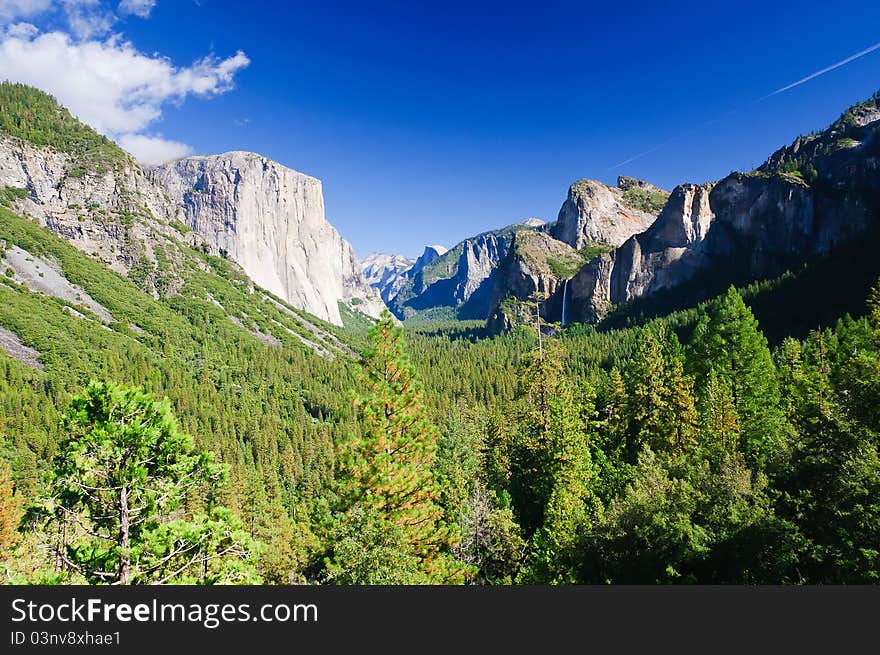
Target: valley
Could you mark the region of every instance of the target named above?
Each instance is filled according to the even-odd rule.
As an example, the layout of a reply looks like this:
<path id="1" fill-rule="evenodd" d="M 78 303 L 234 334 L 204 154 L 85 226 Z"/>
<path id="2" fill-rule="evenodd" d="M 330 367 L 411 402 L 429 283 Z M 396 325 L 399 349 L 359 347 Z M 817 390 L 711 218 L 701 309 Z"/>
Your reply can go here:
<path id="1" fill-rule="evenodd" d="M 375 252 L 361 259 L 326 217 L 321 180 L 245 150 L 189 157 L 146 168 L 36 88 L 0 83 L 0 452 L 3 525 L 2 570 L 6 582 L 222 582 L 375 584 L 768 583 L 875 583 L 878 575 L 880 436 L 876 401 L 880 394 L 880 94 L 846 109 L 831 126 L 775 151 L 760 167 L 705 184 L 684 183 L 667 191 L 646 181 L 620 175 L 615 186 L 587 178 L 562 186 L 556 220 L 519 219 L 446 246 L 428 244 L 419 258 Z M 180 444 L 181 465 L 163 475 L 204 475 L 142 528 L 143 561 L 131 563 L 99 517 L 69 486 L 81 459 L 76 439 L 108 431 L 113 421 L 93 408 L 117 403 L 153 413 L 164 442 Z M 177 579 L 153 561 L 180 527 L 219 540 L 217 560 L 182 563 Z"/>

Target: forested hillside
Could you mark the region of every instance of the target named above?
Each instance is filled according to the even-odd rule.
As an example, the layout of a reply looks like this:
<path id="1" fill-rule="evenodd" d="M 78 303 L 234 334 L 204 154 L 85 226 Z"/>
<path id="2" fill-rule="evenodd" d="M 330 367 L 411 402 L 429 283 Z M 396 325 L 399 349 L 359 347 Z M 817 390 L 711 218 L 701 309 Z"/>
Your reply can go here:
<path id="1" fill-rule="evenodd" d="M 158 301 L 34 223 L 0 208 L 0 244 L 6 252 L 16 247 L 57 266 L 64 276 L 107 309 L 114 321 L 103 321 L 78 303 L 31 291 L 4 263 L 0 278 L 0 325 L 39 354 L 39 368 L 19 361 L 0 348 L 0 431 L 3 455 L 21 496 L 31 501 L 43 491 L 51 472 L 51 463 L 64 433 L 59 420 L 69 400 L 95 377 L 139 386 L 159 397 L 169 396 L 182 428 L 233 468 L 224 500 L 251 525 L 253 533 L 270 541 L 284 524 L 280 516 L 295 516 L 298 505 L 310 506 L 329 477 L 335 435 L 358 430 L 348 395 L 352 369 L 346 344 L 310 333 L 295 311 L 275 299 L 247 292 L 247 280 L 224 260 L 198 254 L 210 270 L 191 269 L 188 283 L 178 296 Z M 304 338 L 320 349 L 323 357 L 302 342 Z M 321 325 L 329 336 L 332 326 Z M 307 325 L 320 323 L 312 317 Z"/>
<path id="2" fill-rule="evenodd" d="M 159 274 L 164 250 L 156 249 L 157 267 L 133 266 L 126 277 L 18 211 L 30 191 L 6 187 L 0 197 L 0 570 L 5 582 L 167 583 L 500 584 L 535 583 L 873 583 L 880 581 L 880 288 L 868 236 L 773 279 L 753 282 L 683 308 L 680 299 L 660 296 L 617 307 L 598 326 L 545 324 L 538 313 L 509 333 L 490 338 L 482 321 L 399 323 L 386 311 L 377 323 L 343 305 L 344 327 L 329 326 L 256 286 L 233 262 L 166 235 L 176 254 L 176 285 L 144 284 L 145 276 Z M 47 123 L 15 103 L 2 130 L 52 147 L 83 143 L 65 114 Z M 116 152 L 99 139 L 82 151 Z"/>
<path id="3" fill-rule="evenodd" d="M 3 451 L 19 499 L 33 503 L 53 485 L 53 460 L 68 434 L 60 419 L 70 399 L 96 377 L 136 385 L 169 400 L 183 430 L 232 469 L 220 498 L 239 519 L 248 537 L 265 544 L 255 568 L 264 581 L 409 582 L 417 581 L 526 582 L 869 582 L 876 579 L 880 523 L 877 394 L 880 390 L 880 296 L 875 293 L 870 315 L 808 336 L 805 340 L 783 339 L 772 352 L 748 308 L 734 289 L 702 307 L 639 327 L 605 332 L 577 326 L 553 337 L 525 329 L 491 340 L 475 322 L 408 329 L 404 347 L 389 319 L 387 331 L 373 330 L 375 356 L 395 363 L 408 350 L 426 390 L 409 398 L 395 386 L 384 402 L 404 401 L 401 415 L 421 422 L 379 428 L 380 433 L 410 435 L 436 487 L 425 501 L 448 535 L 429 552 L 415 549 L 406 530 L 391 540 L 380 505 L 367 514 L 341 492 L 347 461 L 373 462 L 346 454 L 347 444 L 377 431 L 365 412 L 373 385 L 345 354 L 323 359 L 281 329 L 273 331 L 283 346 L 268 345 L 231 322 L 216 303 L 267 319 L 262 328 L 269 335 L 286 316 L 274 303 L 256 301 L 224 261 L 206 258 L 214 273 L 195 277 L 181 296 L 158 302 L 35 225 L 2 210 L 2 241 L 53 261 L 117 320 L 103 325 L 67 303 L 33 292 L 5 275 L 1 287 L 0 324 L 38 354 L 39 369 L 1 353 Z M 24 532 L 8 575 L 36 575 L 49 566 L 33 543 L 41 533 Z M 372 554 L 369 566 L 350 564 L 364 548 Z M 357 483 L 369 488 L 378 482 L 361 471 Z M 362 333 L 355 329 L 352 342 L 363 348 Z M 356 407 L 351 397 L 368 395 Z"/>

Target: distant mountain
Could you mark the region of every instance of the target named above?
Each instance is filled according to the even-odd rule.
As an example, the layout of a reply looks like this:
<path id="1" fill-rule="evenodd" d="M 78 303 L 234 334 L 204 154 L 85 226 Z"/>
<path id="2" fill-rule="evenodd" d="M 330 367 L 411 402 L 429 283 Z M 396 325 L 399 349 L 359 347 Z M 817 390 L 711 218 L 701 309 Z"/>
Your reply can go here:
<path id="1" fill-rule="evenodd" d="M 400 318 L 408 318 L 419 312 L 430 310 L 445 310 L 452 316 L 463 319 L 485 319 L 489 312 L 492 288 L 492 280 L 496 269 L 506 254 L 515 233 L 521 230 L 534 230 L 543 226 L 543 222 L 537 219 L 528 220 L 497 230 L 486 232 L 462 241 L 448 251 L 443 252 L 437 247 L 428 247 L 407 274 L 407 279 L 388 306 Z"/>
<path id="2" fill-rule="evenodd" d="M 571 185 L 555 222 L 547 226 L 539 237 L 529 234 L 517 235 L 494 281 L 488 313 L 488 328 L 492 333 L 508 329 L 526 319 L 530 309 L 522 305 L 536 293 L 546 298 L 538 304 L 543 317 L 561 317 L 565 282 L 597 254 L 607 251 L 651 226 L 670 194 L 646 181 L 620 176 L 616 188 L 595 180 L 582 179 Z"/>
<path id="3" fill-rule="evenodd" d="M 368 255 L 359 262 L 366 282 L 379 291 L 384 302 L 388 304 L 407 280 L 406 273 L 411 269 L 416 261 L 399 255 L 384 254 L 376 252 Z"/>
<path id="4" fill-rule="evenodd" d="M 646 181 L 621 176 L 615 188 L 598 181 L 585 179 L 572 183 L 555 222 L 548 225 L 535 218 L 497 230 L 484 233 L 463 241 L 418 273 L 416 264 L 388 305 L 401 319 L 423 312 L 447 311 L 443 316 L 464 319 L 488 319 L 490 329 L 496 331 L 511 327 L 523 313 L 515 306 L 536 291 L 554 296 L 565 278 L 573 276 L 581 266 L 597 254 L 608 250 L 651 225 L 670 194 Z M 542 304 L 542 314 L 555 311 Z M 558 308 L 562 302 L 554 297 L 551 304 Z"/>
<path id="5" fill-rule="evenodd" d="M 448 249 L 440 245 L 426 245 L 422 253 L 415 261 L 410 271 L 409 277 L 411 277 L 420 271 L 426 266 L 447 253 Z"/>

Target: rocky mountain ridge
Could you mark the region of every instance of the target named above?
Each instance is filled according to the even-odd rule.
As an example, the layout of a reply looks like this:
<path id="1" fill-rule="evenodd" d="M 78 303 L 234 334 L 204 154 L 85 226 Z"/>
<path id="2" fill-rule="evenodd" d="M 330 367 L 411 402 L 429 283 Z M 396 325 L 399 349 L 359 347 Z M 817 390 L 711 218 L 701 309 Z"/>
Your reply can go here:
<path id="1" fill-rule="evenodd" d="M 501 229 L 485 232 L 460 242 L 448 251 L 441 253 L 427 249 L 412 268 L 407 280 L 388 305 L 399 318 L 408 318 L 420 311 L 443 308 L 454 313 L 460 319 L 485 319 L 489 312 L 494 275 L 498 266 L 506 255 L 515 233 L 522 230 L 526 231 L 538 229 L 544 225 L 539 219 L 528 219 Z"/>
<path id="2" fill-rule="evenodd" d="M 81 250 L 105 263 L 110 269 L 127 276 L 135 271 L 143 288 L 156 297 L 174 292 L 181 282 L 176 274 L 180 269 L 174 241 L 179 240 L 193 247 L 201 247 L 201 240 L 197 234 L 182 234 L 172 226 L 182 218 L 181 209 L 159 188 L 152 182 L 131 158 L 126 157 L 102 169 L 90 170 L 80 167 L 74 155 L 48 147 L 40 147 L 22 139 L 0 134 L 0 189 L 19 190 L 9 199 L 18 212 L 31 218 L 69 241 Z"/>
<path id="3" fill-rule="evenodd" d="M 663 190 L 645 181 L 620 176 L 616 188 L 595 180 L 583 179 L 572 184 L 569 188 L 567 197 L 559 212 L 557 220 L 549 229 L 550 236 L 577 249 L 590 245 L 600 244 L 619 246 L 630 237 L 645 230 L 652 224 L 669 194 Z"/>
<path id="4" fill-rule="evenodd" d="M 762 167 L 750 173 L 734 173 L 715 184 L 679 186 L 675 189 L 657 221 L 646 231 L 630 238 L 618 248 L 591 260 L 571 281 L 569 310 L 574 320 L 596 322 L 614 306 L 662 294 L 676 294 L 681 305 L 699 301 L 729 285 L 770 278 L 833 251 L 838 246 L 880 229 L 880 107 L 876 98 L 850 108 L 824 132 L 797 139 L 772 155 Z"/>
<path id="5" fill-rule="evenodd" d="M 401 255 L 389 254 L 374 252 L 360 260 L 360 265 L 366 282 L 378 291 L 384 302 L 389 303 L 407 279 L 406 273 L 413 267 L 416 260 L 407 258 Z"/>

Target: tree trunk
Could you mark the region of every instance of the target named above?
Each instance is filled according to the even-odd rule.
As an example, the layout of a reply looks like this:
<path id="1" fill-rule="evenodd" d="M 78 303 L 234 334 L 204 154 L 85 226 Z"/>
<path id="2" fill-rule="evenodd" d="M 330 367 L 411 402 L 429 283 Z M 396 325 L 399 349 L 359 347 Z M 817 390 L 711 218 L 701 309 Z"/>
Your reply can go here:
<path id="1" fill-rule="evenodd" d="M 130 544 L 130 520 L 128 498 L 128 490 L 127 486 L 123 486 L 120 493 L 119 509 L 120 515 L 120 523 L 119 544 L 120 550 L 119 573 L 119 583 L 127 585 L 130 584 L 130 554 L 129 550 Z"/>

